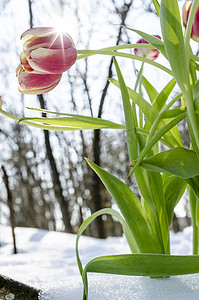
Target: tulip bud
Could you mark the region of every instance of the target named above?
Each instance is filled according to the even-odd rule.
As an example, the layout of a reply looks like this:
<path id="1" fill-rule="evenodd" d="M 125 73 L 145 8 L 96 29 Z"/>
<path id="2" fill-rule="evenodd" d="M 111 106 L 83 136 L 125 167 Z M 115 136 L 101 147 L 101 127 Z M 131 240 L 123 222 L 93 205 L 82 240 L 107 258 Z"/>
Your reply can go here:
<path id="1" fill-rule="evenodd" d="M 192 26 L 191 37 L 193 40 L 199 42 L 199 6 L 198 4 L 194 18 Z M 187 26 L 190 10 L 192 5 L 192 2 L 189 0 L 185 2 L 182 8 L 182 19 L 184 27 L 186 28 Z"/>
<path id="2" fill-rule="evenodd" d="M 134 54 L 140 56 L 145 57 L 151 60 L 156 60 L 158 58 L 159 54 L 159 50 L 155 49 L 143 48 L 135 48 L 134 50 Z M 139 43 L 144 44 L 142 43 L 148 44 L 148 42 L 142 38 L 136 42 Z M 161 37 L 158 35 L 153 35 L 156 37 L 160 39 L 161 41 Z"/>
<path id="3" fill-rule="evenodd" d="M 29 93 L 42 94 L 54 88 L 59 82 L 63 72 L 67 71 L 75 62 L 77 58 L 77 51 L 71 37 L 66 33 L 59 33 L 52 27 L 38 27 L 36 28 L 32 28 L 26 31 L 22 34 L 21 39 L 24 40 L 23 51 L 20 56 L 21 63 L 17 69 L 17 75 L 19 82 L 19 90 L 23 93 Z"/>

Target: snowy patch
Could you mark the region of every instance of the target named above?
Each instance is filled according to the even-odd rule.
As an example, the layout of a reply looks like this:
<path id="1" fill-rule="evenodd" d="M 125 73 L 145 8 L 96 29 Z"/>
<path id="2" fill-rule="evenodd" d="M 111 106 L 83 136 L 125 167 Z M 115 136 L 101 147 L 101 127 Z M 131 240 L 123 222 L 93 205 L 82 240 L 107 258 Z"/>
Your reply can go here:
<path id="1" fill-rule="evenodd" d="M 13 254 L 11 230 L 7 227 L 1 226 L 0 229 L 1 234 L 0 239 L 0 262 L 1 274 L 34 286 L 43 290 L 40 296 L 40 300 L 82 300 L 83 288 L 76 261 L 75 252 L 75 235 L 56 232 L 52 232 L 30 228 L 16 228 L 16 235 L 18 254 Z M 89 300 L 176 300 L 199 300 L 199 274 L 173 277 L 166 279 L 152 279 L 145 277 L 136 277 L 100 274 L 89 274 Z M 84 236 L 80 238 L 80 256 L 84 265 L 91 259 L 97 256 L 115 254 L 130 253 L 129 247 L 124 237 L 118 238 L 107 238 L 105 241 Z M 183 233 L 175 234 L 171 231 L 171 250 L 172 254 L 191 254 L 192 244 L 192 227 L 185 229 Z"/>

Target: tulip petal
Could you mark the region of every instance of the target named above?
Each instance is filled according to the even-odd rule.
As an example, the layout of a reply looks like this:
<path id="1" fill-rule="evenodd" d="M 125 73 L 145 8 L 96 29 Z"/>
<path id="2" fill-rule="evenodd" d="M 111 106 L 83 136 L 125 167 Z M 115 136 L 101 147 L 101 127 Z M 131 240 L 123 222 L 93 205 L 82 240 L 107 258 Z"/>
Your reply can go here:
<path id="1" fill-rule="evenodd" d="M 41 94 L 53 89 L 60 81 L 62 76 L 62 74 L 37 74 L 29 73 L 23 70 L 24 71 L 21 71 L 18 77 L 19 85 L 19 90 L 23 93 L 32 93 L 36 94 L 41 93 Z"/>
<path id="2" fill-rule="evenodd" d="M 192 27 L 192 35 L 194 36 L 196 41 L 198 42 L 199 40 L 199 7 L 198 7 L 195 14 L 194 21 Z"/>
<path id="3" fill-rule="evenodd" d="M 20 74 L 23 70 L 23 66 L 22 68 L 21 64 L 19 64 L 16 70 L 16 75 L 18 78 Z"/>
<path id="4" fill-rule="evenodd" d="M 192 5 L 191 1 L 187 1 L 183 4 L 182 11 L 182 17 L 183 25 L 186 27 L 188 19 L 189 13 L 190 13 L 191 5 Z"/>
<path id="5" fill-rule="evenodd" d="M 159 51 L 156 49 L 139 48 L 138 48 L 137 47 L 134 51 L 135 55 L 142 56 L 142 57 L 146 57 L 151 60 L 153 60 L 157 59 L 159 55 Z"/>
<path id="6" fill-rule="evenodd" d="M 35 36 L 25 42 L 23 46 L 24 52 L 27 57 L 28 57 L 33 50 L 41 48 L 52 49 L 67 49 L 73 47 L 74 47 L 74 43 L 71 37 L 67 34 L 55 34 L 49 36 L 39 37 Z"/>
<path id="7" fill-rule="evenodd" d="M 34 70 L 29 64 L 24 52 L 22 52 L 20 56 L 21 66 L 22 64 L 23 69 L 27 72 L 32 72 Z"/>
<path id="8" fill-rule="evenodd" d="M 156 60 L 158 58 L 159 54 L 159 50 L 157 49 L 138 48 L 135 48 L 134 50 L 134 54 L 140 56 L 145 57 L 151 60 Z M 144 44 L 148 44 L 148 43 L 145 39 L 141 38 L 141 39 L 137 41 L 137 43 Z M 158 35 L 154 35 L 154 37 L 159 38 L 161 41 L 161 37 Z"/>
<path id="9" fill-rule="evenodd" d="M 77 51 L 73 46 L 72 48 L 60 50 L 55 49 L 46 49 L 42 48 L 34 50 L 31 52 L 31 56 L 27 59 L 31 67 L 36 70 L 40 71 L 47 72 L 54 74 L 59 74 L 64 72 L 70 68 L 75 62 L 77 58 Z"/>
<path id="10" fill-rule="evenodd" d="M 42 37 L 42 36 L 51 35 L 55 33 L 56 31 L 54 27 L 34 27 L 36 28 L 31 28 L 27 30 L 21 35 L 21 39 L 25 41 L 33 37 L 33 36 Z"/>
<path id="11" fill-rule="evenodd" d="M 59 83 L 59 80 L 58 82 L 46 88 L 41 89 L 29 90 L 31 91 L 23 90 L 20 85 L 18 88 L 18 90 L 23 94 L 34 94 L 38 95 L 46 93 L 50 91 L 56 87 Z"/>

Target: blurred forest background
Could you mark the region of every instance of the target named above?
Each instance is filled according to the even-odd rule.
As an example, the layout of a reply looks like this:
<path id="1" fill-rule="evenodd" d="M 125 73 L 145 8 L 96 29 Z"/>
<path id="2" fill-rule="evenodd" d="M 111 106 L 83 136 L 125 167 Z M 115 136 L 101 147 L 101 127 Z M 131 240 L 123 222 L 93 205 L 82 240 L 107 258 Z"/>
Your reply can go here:
<path id="1" fill-rule="evenodd" d="M 84 161 L 85 156 L 123 180 L 127 179 L 129 160 L 123 131 L 101 130 L 74 132 L 55 132 L 32 128 L 12 121 L 0 114 L 0 223 L 16 226 L 32 227 L 76 233 L 82 222 L 92 213 L 102 208 L 116 206 L 97 177 Z M 151 1 L 131 0 L 33 0 L 0 0 L 0 22 L 1 26 L 0 45 L 0 91 L 3 101 L 3 109 L 19 117 L 35 115 L 39 116 L 39 113 L 29 111 L 24 107 L 31 107 L 44 108 L 56 111 L 94 116 L 122 123 L 123 119 L 120 96 L 117 90 L 109 84 L 106 77 L 112 77 L 115 73 L 111 57 L 94 56 L 77 62 L 69 71 L 65 73 L 59 86 L 49 93 L 42 96 L 22 95 L 18 92 L 15 70 L 19 62 L 19 56 L 22 49 L 21 34 L 30 27 L 56 25 L 62 20 L 65 31 L 71 35 L 75 42 L 77 49 L 94 49 L 126 43 L 135 43 L 140 37 L 118 25 L 125 25 L 155 34 L 160 34 L 158 19 Z M 123 234 L 120 225 L 110 216 L 104 216 L 95 221 L 84 234 L 102 238 Z M 189 210 L 185 196 L 183 204 L 184 213 L 183 218 L 176 214 L 173 223 L 173 229 L 177 231 L 190 224 Z M 123 72 L 131 86 L 135 84 L 136 73 L 139 65 L 131 61 L 125 62 L 121 60 Z M 181 123 L 180 128 L 184 143 L 189 145 L 189 139 L 185 124 Z M 157 90 L 161 91 L 161 84 L 168 81 L 153 70 L 154 77 L 158 80 Z M 132 176 L 127 182 L 134 192 L 139 195 Z M 145 66 L 146 77 L 151 80 L 151 67 Z M 145 20 L 145 24 L 141 23 L 140 19 Z"/>

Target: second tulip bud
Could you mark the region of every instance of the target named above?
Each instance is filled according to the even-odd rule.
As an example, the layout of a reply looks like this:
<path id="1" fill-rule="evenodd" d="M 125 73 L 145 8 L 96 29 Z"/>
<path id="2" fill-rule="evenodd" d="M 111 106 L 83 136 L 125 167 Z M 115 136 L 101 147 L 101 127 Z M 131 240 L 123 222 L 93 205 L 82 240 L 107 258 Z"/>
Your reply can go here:
<path id="1" fill-rule="evenodd" d="M 199 42 L 199 6 L 198 4 L 196 11 L 193 22 L 192 26 L 191 37 L 193 40 Z M 193 3 L 189 0 L 185 2 L 182 8 L 182 16 L 183 24 L 185 27 L 186 28 L 187 26 L 189 15 L 192 4 Z"/>

